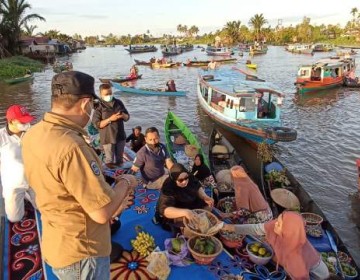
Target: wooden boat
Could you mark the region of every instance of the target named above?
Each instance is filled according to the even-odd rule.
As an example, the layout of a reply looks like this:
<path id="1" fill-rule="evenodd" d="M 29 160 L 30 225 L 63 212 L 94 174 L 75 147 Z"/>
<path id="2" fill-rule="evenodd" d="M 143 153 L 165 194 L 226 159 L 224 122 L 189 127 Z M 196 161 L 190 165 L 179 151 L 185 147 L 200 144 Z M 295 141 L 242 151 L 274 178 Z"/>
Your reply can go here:
<path id="1" fill-rule="evenodd" d="M 55 62 L 55 64 L 53 66 L 53 70 L 55 73 L 59 73 L 67 71 L 69 71 L 73 70 L 73 66 L 71 62 L 67 61 L 68 62 Z"/>
<path id="2" fill-rule="evenodd" d="M 298 70 L 297 77 L 295 85 L 299 94 L 318 91 L 336 87 L 339 87 L 343 85 L 344 77 L 350 73 L 350 72 L 355 70 L 355 60 L 351 58 L 330 57 L 330 58 L 321 59 L 312 65 L 301 65 Z"/>
<path id="3" fill-rule="evenodd" d="M 251 69 L 257 69 L 257 64 L 249 63 L 251 64 L 246 64 L 246 68 L 247 67 Z"/>
<path id="4" fill-rule="evenodd" d="M 330 44 L 322 43 L 317 43 L 313 45 L 313 51 L 316 52 L 329 52 L 333 50 L 334 49 L 334 45 Z"/>
<path id="5" fill-rule="evenodd" d="M 265 45 L 252 45 L 254 46 L 250 46 L 249 53 L 250 56 L 265 54 L 267 53 L 268 49 L 269 48 Z"/>
<path id="6" fill-rule="evenodd" d="M 222 47 L 219 48 L 211 46 L 209 46 L 206 48 L 206 52 L 208 55 L 217 56 L 230 56 L 234 54 L 234 52 L 229 48 Z"/>
<path id="7" fill-rule="evenodd" d="M 354 79 L 348 78 L 350 77 L 346 77 L 344 78 L 344 82 L 343 86 L 347 87 L 356 88 L 360 87 L 359 78 L 357 77 Z"/>
<path id="8" fill-rule="evenodd" d="M 203 156 L 205 164 L 209 167 L 209 161 L 202 148 L 202 146 L 195 135 L 191 131 L 187 126 L 174 112 L 168 111 L 165 121 L 164 131 L 165 135 L 165 139 L 167 150 L 171 156 L 173 160 L 184 165 L 186 168 L 191 169 L 193 163 L 193 159 L 186 154 L 186 148 L 188 144 L 192 146 L 187 148 L 196 148 L 196 153 L 193 151 L 195 155 L 199 153 Z M 181 144 L 175 144 L 178 137 L 186 141 Z"/>
<path id="9" fill-rule="evenodd" d="M 124 49 L 129 52 L 131 54 L 140 53 L 151 52 L 155 52 L 159 49 L 153 45 L 147 46 L 148 45 L 142 46 L 135 46 L 129 45 L 129 48 Z"/>
<path id="10" fill-rule="evenodd" d="M 181 52 L 186 52 L 191 51 L 195 48 L 194 47 L 192 44 L 182 44 L 178 46 L 180 47 L 179 48 L 183 51 Z"/>
<path id="11" fill-rule="evenodd" d="M 139 88 L 131 87 L 123 84 L 110 81 L 111 85 L 116 89 L 122 92 L 130 93 L 134 94 L 154 96 L 154 95 L 159 96 L 184 96 L 186 95 L 186 91 L 167 92 L 161 89 L 157 89 Z"/>
<path id="12" fill-rule="evenodd" d="M 238 135 L 249 139 L 258 142 L 266 141 L 272 143 L 279 141 L 292 141 L 296 139 L 297 135 L 296 131 L 290 128 L 282 127 L 280 118 L 281 112 L 281 105 L 283 101 L 284 94 L 275 89 L 274 86 L 254 76 L 248 75 L 239 75 L 233 71 L 225 69 L 219 69 L 212 75 L 199 75 L 197 83 L 197 92 L 199 102 L 202 108 L 213 121 Z M 252 76 L 252 79 L 247 78 Z"/>
<path id="13" fill-rule="evenodd" d="M 116 78 L 99 78 L 99 80 L 103 83 L 109 84 L 110 82 L 110 81 L 118 83 L 140 79 L 142 78 L 142 74 L 139 75 L 135 77 L 123 76 L 122 77 L 120 76 Z"/>
<path id="14" fill-rule="evenodd" d="M 155 62 L 156 63 L 151 63 L 150 67 L 154 69 L 165 68 L 170 68 L 177 67 L 177 63 L 167 63 L 169 62 L 165 63 L 161 63 Z"/>
<path id="15" fill-rule="evenodd" d="M 210 60 L 204 60 L 200 61 L 196 60 L 188 60 L 187 62 L 183 63 L 184 66 L 191 67 L 201 67 L 206 66 L 212 61 Z M 228 58 L 226 59 L 220 59 L 214 60 L 215 62 L 224 64 L 235 63 L 237 62 L 237 59 L 235 58 Z"/>
<path id="16" fill-rule="evenodd" d="M 4 82 L 7 84 L 11 85 L 25 82 L 30 81 L 34 78 L 34 75 L 33 74 L 30 74 L 26 75 L 22 77 L 13 78 L 9 79 L 5 79 Z"/>
<path id="17" fill-rule="evenodd" d="M 284 209 L 273 201 L 270 194 L 269 182 L 266 181 L 265 174 L 269 171 L 276 167 L 280 169 L 284 167 L 280 161 L 274 157 L 272 161 L 264 164 L 258 156 L 257 149 L 259 145 L 240 137 L 237 137 L 224 130 L 220 127 L 216 127 L 214 132 L 212 134 L 212 138 L 217 133 L 221 135 L 222 143 L 226 145 L 230 144 L 229 152 L 231 151 L 231 147 L 234 146 L 237 154 L 243 164 L 248 168 L 247 170 L 254 182 L 258 184 L 260 190 L 268 201 L 273 211 L 275 217 L 279 215 Z M 300 212 L 305 213 L 313 213 L 321 216 L 325 220 L 321 223 L 323 234 L 327 231 L 330 233 L 336 243 L 337 249 L 347 254 L 352 259 L 351 263 L 356 269 L 360 276 L 360 270 L 356 263 L 354 262 L 348 249 L 321 209 L 297 180 L 289 171 L 288 169 L 285 169 L 285 173 L 290 183 L 287 188 L 296 196 L 300 204 Z M 317 250 L 321 252 L 329 252 L 333 250 L 326 234 L 324 234 L 320 237 L 312 237 L 308 235 L 308 239 Z M 210 137 L 210 143 L 214 142 Z M 211 156 L 209 156 L 210 162 L 211 164 Z"/>
<path id="18" fill-rule="evenodd" d="M 289 45 L 284 49 L 292 53 L 301 54 L 306 54 L 313 55 L 314 50 L 313 49 L 313 45 L 311 44 L 300 44 L 296 43 L 298 44 L 291 44 Z"/>
<path id="19" fill-rule="evenodd" d="M 135 64 L 137 65 L 141 65 L 150 66 L 152 62 L 148 61 L 143 61 L 135 59 L 134 60 Z"/>
<path id="20" fill-rule="evenodd" d="M 161 51 L 164 57 L 165 56 L 171 56 L 181 54 L 183 52 L 182 48 L 176 45 L 166 45 L 162 47 Z"/>

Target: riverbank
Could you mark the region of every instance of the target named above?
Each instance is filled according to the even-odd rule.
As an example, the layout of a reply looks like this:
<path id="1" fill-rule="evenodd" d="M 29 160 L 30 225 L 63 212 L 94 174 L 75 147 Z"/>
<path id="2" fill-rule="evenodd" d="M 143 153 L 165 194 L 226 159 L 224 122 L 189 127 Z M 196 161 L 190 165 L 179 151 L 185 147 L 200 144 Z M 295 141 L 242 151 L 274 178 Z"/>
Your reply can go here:
<path id="1" fill-rule="evenodd" d="M 25 75 L 28 69 L 32 72 L 38 72 L 42 70 L 44 66 L 45 65 L 40 62 L 23 56 L 16 56 L 12 57 L 3 59 L 0 59 L 0 81 L 3 80 L 11 78 L 21 77 Z"/>

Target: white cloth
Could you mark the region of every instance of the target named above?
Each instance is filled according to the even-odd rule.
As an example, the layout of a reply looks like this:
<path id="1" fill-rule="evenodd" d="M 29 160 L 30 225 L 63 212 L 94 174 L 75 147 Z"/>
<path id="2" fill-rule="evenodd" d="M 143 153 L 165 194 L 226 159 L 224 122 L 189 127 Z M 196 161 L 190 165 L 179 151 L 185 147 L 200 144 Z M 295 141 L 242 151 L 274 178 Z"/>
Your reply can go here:
<path id="1" fill-rule="evenodd" d="M 0 184 L 2 188 L 2 195 L 4 199 L 6 215 L 9 221 L 14 222 L 20 221 L 23 217 L 25 212 L 24 207 L 24 199 L 26 198 L 34 204 L 34 192 L 30 189 L 25 177 L 24 168 L 22 160 L 20 138 L 14 134 L 10 135 L 5 126 L 5 128 L 0 129 Z"/>

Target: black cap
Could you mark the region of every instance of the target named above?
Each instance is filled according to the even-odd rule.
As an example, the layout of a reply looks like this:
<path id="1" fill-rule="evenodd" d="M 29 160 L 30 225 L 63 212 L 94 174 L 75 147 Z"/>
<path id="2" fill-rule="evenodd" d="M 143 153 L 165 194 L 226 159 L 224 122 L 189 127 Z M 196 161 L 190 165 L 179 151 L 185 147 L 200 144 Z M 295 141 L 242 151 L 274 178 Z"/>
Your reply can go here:
<path id="1" fill-rule="evenodd" d="M 60 91 L 60 94 L 68 94 L 75 95 L 81 97 L 89 97 L 98 98 L 95 93 L 94 85 L 95 81 L 93 77 L 87 74 L 77 71 L 69 71 L 63 72 L 58 74 L 53 77 L 52 82 L 52 92 L 56 91 Z"/>

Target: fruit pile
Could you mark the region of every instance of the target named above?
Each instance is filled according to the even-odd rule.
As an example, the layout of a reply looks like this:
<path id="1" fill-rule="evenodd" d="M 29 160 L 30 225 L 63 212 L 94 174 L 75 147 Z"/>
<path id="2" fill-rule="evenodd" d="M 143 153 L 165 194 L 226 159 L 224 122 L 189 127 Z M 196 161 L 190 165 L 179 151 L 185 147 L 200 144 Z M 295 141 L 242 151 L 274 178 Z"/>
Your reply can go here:
<path id="1" fill-rule="evenodd" d="M 150 234 L 143 231 L 139 231 L 136 237 L 136 239 L 131 240 L 131 244 L 134 250 L 136 250 L 138 253 L 139 251 L 140 256 L 145 257 L 149 255 L 155 248 L 155 242 L 154 238 Z"/>
<path id="2" fill-rule="evenodd" d="M 168 252 L 172 253 L 177 254 L 181 252 L 181 249 L 183 245 L 185 242 L 183 238 L 180 238 L 179 237 L 171 239 L 171 250 Z"/>
<path id="3" fill-rule="evenodd" d="M 330 253 L 322 252 L 321 255 L 322 259 L 328 268 L 329 272 L 332 274 L 336 274 L 336 267 L 335 269 L 336 260 L 335 256 L 331 256 Z"/>
<path id="4" fill-rule="evenodd" d="M 256 242 L 250 245 L 249 248 L 250 252 L 259 257 L 270 257 L 272 253 L 264 246 L 260 243 Z"/>
<path id="5" fill-rule="evenodd" d="M 194 251 L 201 254 L 210 255 L 215 253 L 216 246 L 212 239 L 208 237 L 198 237 L 195 241 L 193 248 Z"/>
<path id="6" fill-rule="evenodd" d="M 353 277 L 357 275 L 357 272 L 355 268 L 349 264 L 347 263 L 340 262 L 341 264 L 342 270 L 345 275 L 351 277 Z"/>

